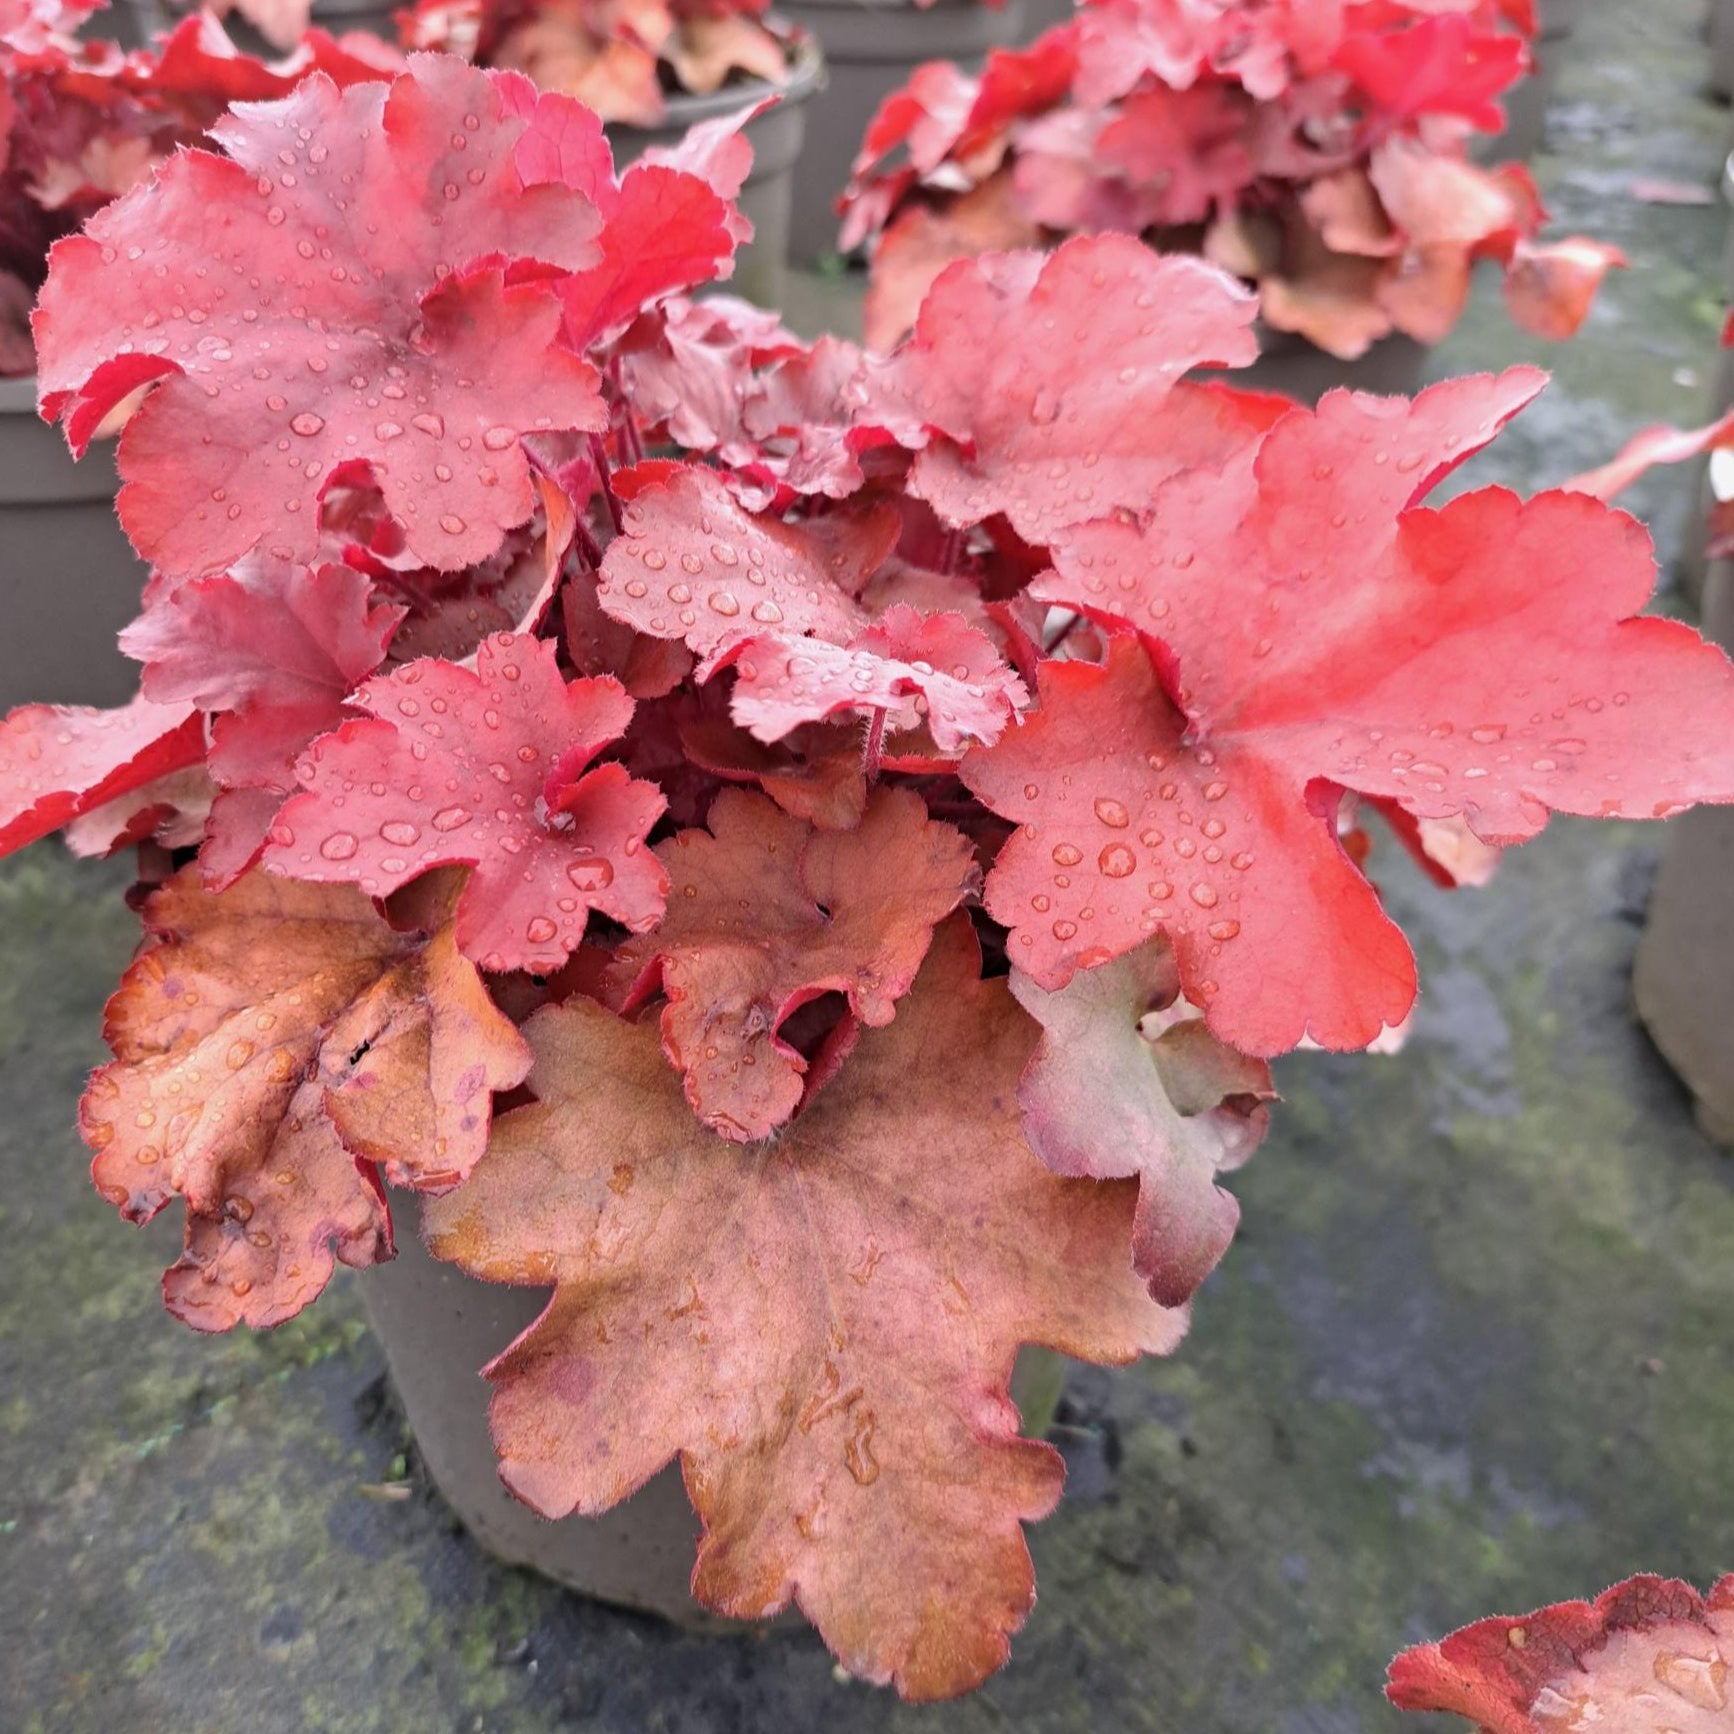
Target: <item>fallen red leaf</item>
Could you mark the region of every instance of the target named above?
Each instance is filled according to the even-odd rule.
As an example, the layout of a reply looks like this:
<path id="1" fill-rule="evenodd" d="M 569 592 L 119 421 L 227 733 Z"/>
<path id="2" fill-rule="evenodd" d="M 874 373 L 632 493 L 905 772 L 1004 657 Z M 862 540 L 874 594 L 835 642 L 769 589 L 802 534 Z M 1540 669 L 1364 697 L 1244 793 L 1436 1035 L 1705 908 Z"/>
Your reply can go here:
<path id="1" fill-rule="evenodd" d="M 1562 1602 L 1524 1616 L 1486 1619 L 1460 1629 L 1440 1642 L 1405 1650 L 1391 1665 L 1387 1695 L 1400 1709 L 1457 1713 L 1488 1734 L 1552 1734 L 1565 1729 L 1605 1728 L 1609 1734 L 1724 1734 L 1734 1722 L 1729 1674 L 1734 1670 L 1734 1575 L 1722 1578 L 1705 1597 L 1683 1582 L 1643 1574 L 1612 1587 L 1592 1602 Z"/>

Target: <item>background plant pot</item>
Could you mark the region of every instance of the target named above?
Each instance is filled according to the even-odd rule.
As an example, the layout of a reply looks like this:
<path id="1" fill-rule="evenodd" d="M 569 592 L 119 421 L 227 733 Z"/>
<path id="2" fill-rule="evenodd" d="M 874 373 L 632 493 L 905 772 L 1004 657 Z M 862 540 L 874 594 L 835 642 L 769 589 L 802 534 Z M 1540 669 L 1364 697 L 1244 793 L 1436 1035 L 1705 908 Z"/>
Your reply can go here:
<path id="1" fill-rule="evenodd" d="M 117 632 L 137 615 L 148 570 L 137 557 L 115 517 L 116 473 L 112 440 L 93 445 L 84 460 L 74 463 L 59 429 L 37 417 L 35 378 L 0 379 L 0 594 L 4 594 L 6 627 L 0 634 L 0 712 L 31 700 L 112 706 L 127 701 L 137 689 L 139 669 L 116 648 Z"/>
<path id="2" fill-rule="evenodd" d="M 599 1517 L 545 1521 L 511 1495 L 498 1478 L 486 1414 L 489 1388 L 477 1371 L 531 1323 L 545 1305 L 546 1291 L 485 1284 L 432 1257 L 406 1225 L 394 1262 L 368 1272 L 360 1285 L 370 1322 L 383 1350 L 426 1470 L 467 1529 L 486 1550 L 602 1600 L 661 1615 L 692 1630 L 739 1631 L 740 1623 L 721 1619 L 695 1601 L 688 1591 L 699 1530 L 676 1465 L 662 1471 L 629 1500 Z M 1052 1352 L 1024 1350 L 1013 1383 L 1013 1395 L 1027 1411 L 1026 1431 L 1045 1430 L 1059 1399 L 1066 1361 Z"/>
<path id="3" fill-rule="evenodd" d="M 1077 10 L 1077 0 L 1024 0 L 1023 19 L 1020 41 L 1032 42 L 1048 30 L 1071 21 Z"/>
<path id="4" fill-rule="evenodd" d="M 311 22 L 336 36 L 359 30 L 396 44 L 400 38 L 395 19 L 400 7 L 391 0 L 312 0 Z M 115 7 L 132 15 L 139 40 L 147 43 L 160 33 L 171 29 L 196 8 L 196 4 L 176 4 L 171 0 L 114 0 Z M 268 60 L 278 59 L 285 51 L 269 42 L 237 11 L 232 11 L 222 20 L 224 29 L 241 50 Z"/>
<path id="5" fill-rule="evenodd" d="M 1526 159 L 1540 146 L 1544 135 L 1547 111 L 1565 60 L 1574 28 L 1585 0 L 1538 0 L 1538 33 L 1532 45 L 1534 66 L 1530 75 L 1500 98 L 1508 119 L 1505 129 L 1499 134 L 1478 138 L 1473 148 L 1476 158 L 1487 165 Z"/>
<path id="6" fill-rule="evenodd" d="M 1340 387 L 1386 395 L 1413 393 L 1417 388 L 1428 351 L 1424 345 L 1398 333 L 1377 341 L 1364 356 L 1348 361 L 1330 354 L 1297 334 L 1272 331 L 1261 323 L 1257 328 L 1261 354 L 1251 366 L 1215 375 L 1245 390 L 1282 393 L 1310 406 L 1328 390 Z"/>
<path id="7" fill-rule="evenodd" d="M 1734 1148 L 1734 807 L 1700 807 L 1673 821 L 1636 958 L 1634 988 L 1637 1009 L 1653 1040 L 1694 1096 L 1699 1124 L 1709 1137 Z M 1705 589 L 1705 633 L 1734 655 L 1734 562 L 1719 560 L 1711 564 Z"/>
<path id="8" fill-rule="evenodd" d="M 790 250 L 791 214 L 797 171 L 808 132 L 808 102 L 826 81 L 826 62 L 815 42 L 803 35 L 791 47 L 789 78 L 780 88 L 756 81 L 729 86 L 709 95 L 670 95 L 664 124 L 653 129 L 612 123 L 606 129 L 620 169 L 651 148 L 677 145 L 691 126 L 738 112 L 778 93 L 780 102 L 747 122 L 743 130 L 754 150 L 753 166 L 737 202 L 754 227 L 754 239 L 736 255 L 735 271 L 727 286 L 730 292 L 770 308 L 781 304 L 784 269 Z"/>
<path id="9" fill-rule="evenodd" d="M 795 262 L 811 266 L 836 251 L 839 223 L 834 203 L 843 190 L 868 123 L 882 100 L 905 81 L 917 65 L 934 59 L 956 60 L 966 71 L 977 72 L 990 49 L 1024 41 L 1023 0 L 1010 0 L 998 9 L 976 0 L 940 0 L 923 10 L 904 0 L 784 0 L 777 13 L 809 31 L 821 45 L 828 70 L 827 94 L 819 124 L 813 127 L 795 175 L 790 255 Z"/>
<path id="10" fill-rule="evenodd" d="M 1697 466 L 1698 485 L 1692 497 L 1695 517 L 1687 527 L 1674 573 L 1682 593 L 1690 602 L 1703 607 L 1708 569 L 1708 529 L 1712 512 L 1717 503 L 1711 460 L 1707 458 Z M 1729 219 L 1723 254 L 1724 308 L 1734 309 L 1734 154 L 1726 160 L 1721 183 L 1722 197 Z M 1707 419 L 1716 420 L 1734 406 L 1734 349 L 1718 349 Z"/>
<path id="11" fill-rule="evenodd" d="M 1713 96 L 1725 101 L 1734 95 L 1734 0 L 1711 0 L 1709 19 L 1710 67 L 1708 85 Z"/>

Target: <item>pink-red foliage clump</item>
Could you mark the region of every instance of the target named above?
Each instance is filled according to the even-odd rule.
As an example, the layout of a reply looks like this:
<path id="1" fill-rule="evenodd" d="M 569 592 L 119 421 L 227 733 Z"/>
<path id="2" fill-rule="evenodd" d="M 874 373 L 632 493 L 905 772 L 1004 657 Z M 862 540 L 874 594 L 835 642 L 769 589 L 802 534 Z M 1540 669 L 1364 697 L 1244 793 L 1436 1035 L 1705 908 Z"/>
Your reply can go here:
<path id="1" fill-rule="evenodd" d="M 30 306 L 44 278 L 49 247 L 115 198 L 142 181 L 181 146 L 200 143 L 231 102 L 284 97 L 308 71 L 318 69 L 340 85 L 387 76 L 403 62 L 393 47 L 358 32 L 335 38 L 317 28 L 295 37 L 293 53 L 269 62 L 238 51 L 208 12 L 193 13 L 153 47 L 125 53 L 112 43 L 76 39 L 75 30 L 102 0 L 0 0 L 0 377 L 28 375 L 36 368 L 27 322 Z"/>
<path id="2" fill-rule="evenodd" d="M 420 0 L 400 18 L 406 46 L 450 53 L 485 67 L 521 71 L 542 89 L 575 97 L 607 121 L 654 128 L 666 118 L 669 94 L 708 95 L 736 82 L 780 86 L 788 79 L 794 34 L 767 14 L 770 0 Z"/>
<path id="3" fill-rule="evenodd" d="M 1540 243 L 1547 212 L 1522 166 L 1483 169 L 1470 160 L 1470 141 L 1504 125 L 1500 99 L 1528 70 L 1529 0 L 1267 0 L 1088 0 L 1074 18 L 1023 49 L 994 51 L 979 78 L 943 61 L 924 65 L 880 107 L 864 138 L 845 199 L 844 247 L 872 241 L 867 337 L 884 348 L 909 329 L 929 287 L 948 262 L 1006 248 L 1048 245 L 1069 234 L 1139 233 L 1163 250 L 1198 253 L 1256 287 L 1265 324 L 1351 359 L 1391 332 L 1437 343 L 1461 316 L 1476 260 L 1500 263 L 1512 316 L 1548 338 L 1575 333 L 1618 250 L 1580 238 Z"/>

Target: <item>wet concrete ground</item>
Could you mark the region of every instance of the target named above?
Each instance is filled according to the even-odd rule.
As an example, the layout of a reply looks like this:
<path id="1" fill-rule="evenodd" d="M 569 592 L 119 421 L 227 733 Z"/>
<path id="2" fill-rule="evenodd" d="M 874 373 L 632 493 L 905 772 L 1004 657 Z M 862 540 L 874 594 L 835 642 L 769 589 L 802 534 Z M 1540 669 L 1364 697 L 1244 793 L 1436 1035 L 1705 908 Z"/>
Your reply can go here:
<path id="1" fill-rule="evenodd" d="M 705 1640 L 587 1603 L 479 1555 L 420 1480 L 347 1273 L 313 1312 L 270 1336 L 201 1340 L 166 1319 L 155 1296 L 176 1229 L 129 1230 L 89 1191 L 71 1117 L 84 1070 L 99 1058 L 98 1013 L 134 939 L 115 866 L 76 865 L 48 846 L 0 869 L 0 1727 L 9 1734 L 423 1734 L 595 1730 L 613 1734 L 1148 1731 L 1163 1734 L 1375 1734 L 1411 1725 L 1380 1702 L 1381 1672 L 1394 1649 L 1476 1615 L 1592 1591 L 1640 1567 L 1706 1580 L 1734 1564 L 1733 1165 L 1695 1134 L 1683 1095 L 1628 1017 L 1630 957 L 1662 830 L 1559 823 L 1483 893 L 1446 897 L 1384 860 L 1391 896 L 1422 957 L 1425 993 L 1414 1040 L 1397 1059 L 1294 1056 L 1279 1072 L 1287 1100 L 1267 1147 L 1236 1182 L 1246 1217 L 1241 1241 L 1199 1302 L 1193 1336 L 1173 1361 L 1076 1377 L 1056 1435 L 1073 1469 L 1065 1505 L 1032 1535 L 1043 1597 L 1004 1673 L 970 1701 L 920 1712 L 837 1678 L 811 1634 Z M 1532 487 L 1600 459 L 1641 424 L 1701 411 L 1720 317 L 1721 210 L 1635 200 L 1633 177 L 1714 184 L 1730 123 L 1699 97 L 1701 0 L 1592 0 L 1538 166 L 1561 220 L 1622 243 L 1634 257 L 1575 348 L 1550 350 L 1510 331 L 1490 282 L 1435 372 L 1544 359 L 1559 376 L 1549 397 L 1477 465 L 1478 477 Z M 1635 496 L 1673 552 L 1686 499 L 1677 477 Z"/>

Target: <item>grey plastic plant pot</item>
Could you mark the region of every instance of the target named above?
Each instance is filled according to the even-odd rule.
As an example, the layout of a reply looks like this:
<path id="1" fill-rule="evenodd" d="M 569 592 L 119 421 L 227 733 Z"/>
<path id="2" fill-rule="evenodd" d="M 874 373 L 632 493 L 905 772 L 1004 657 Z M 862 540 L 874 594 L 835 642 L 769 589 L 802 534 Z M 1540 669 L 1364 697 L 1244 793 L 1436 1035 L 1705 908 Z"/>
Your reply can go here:
<path id="1" fill-rule="evenodd" d="M 1530 75 L 1500 98 L 1508 122 L 1500 134 L 1476 137 L 1471 148 L 1477 160 L 1488 166 L 1526 159 L 1540 147 L 1544 136 L 1548 110 L 1569 50 L 1570 40 L 1586 0 L 1538 0 L 1538 33 L 1532 46 L 1534 65 Z"/>
<path id="2" fill-rule="evenodd" d="M 825 99 L 815 115 L 795 177 L 789 257 L 798 264 L 813 265 L 836 252 L 839 228 L 836 205 L 869 122 L 883 99 L 905 82 L 918 64 L 937 59 L 955 61 L 966 71 L 977 72 L 990 49 L 1026 40 L 1021 0 L 1009 0 L 997 9 L 978 0 L 940 0 L 925 9 L 904 0 L 782 0 L 777 14 L 811 32 L 823 50 L 829 74 Z"/>
<path id="3" fill-rule="evenodd" d="M 1675 576 L 1683 596 L 1701 609 L 1704 605 L 1708 565 L 1708 528 L 1712 512 L 1718 503 L 1711 462 L 1707 457 L 1696 465 L 1697 487 L 1692 497 L 1695 515 L 1686 528 L 1679 557 L 1675 565 Z M 1725 161 L 1721 185 L 1722 199 L 1729 218 L 1723 256 L 1724 306 L 1734 310 L 1734 154 Z M 1707 420 L 1716 420 L 1734 406 L 1734 350 L 1718 349 Z"/>
<path id="4" fill-rule="evenodd" d="M 1712 95 L 1724 102 L 1734 96 L 1734 0 L 1711 0 L 1709 22 L 1710 61 L 1709 88 Z"/>
<path id="5" fill-rule="evenodd" d="M 396 19 L 400 6 L 387 0 L 313 0 L 310 22 L 336 37 L 357 30 L 396 44 L 400 40 Z M 173 0 L 115 0 L 115 4 L 132 14 L 140 38 L 146 42 L 174 27 L 197 6 L 177 3 Z M 268 60 L 280 58 L 284 51 L 269 42 L 235 10 L 223 18 L 223 28 L 240 50 Z"/>
<path id="6" fill-rule="evenodd" d="M 1077 10 L 1076 0 L 1025 0 L 1020 41 L 1025 43 L 1032 42 L 1049 30 L 1072 20 Z"/>
<path id="7" fill-rule="evenodd" d="M 1412 394 L 1418 387 L 1428 348 L 1398 333 L 1377 341 L 1364 356 L 1349 360 L 1334 356 L 1296 334 L 1271 331 L 1261 323 L 1257 329 L 1261 354 L 1251 366 L 1214 375 L 1231 384 L 1250 391 L 1277 392 L 1312 406 L 1328 390 L 1341 387 L 1383 395 Z"/>
<path id="8" fill-rule="evenodd" d="M 1659 1049 L 1694 1096 L 1699 1124 L 1710 1138 L 1734 1148 L 1734 807 L 1699 807 L 1669 823 L 1667 850 L 1656 882 L 1633 973 L 1636 1010 Z M 1705 633 L 1734 655 L 1734 561 L 1712 562 L 1705 589 Z"/>
<path id="9" fill-rule="evenodd" d="M 789 77 L 780 88 L 754 80 L 705 95 L 671 94 L 664 123 L 652 129 L 611 122 L 606 129 L 619 169 L 654 147 L 667 148 L 678 144 L 691 126 L 748 109 L 775 93 L 782 100 L 747 122 L 743 130 L 755 153 L 752 168 L 737 203 L 754 227 L 754 239 L 737 253 L 734 274 L 723 287 L 732 293 L 771 309 L 780 306 L 785 266 L 789 255 L 795 177 L 809 130 L 809 102 L 826 82 L 827 66 L 817 43 L 802 37 L 791 46 Z"/>
<path id="10" fill-rule="evenodd" d="M 83 461 L 74 462 L 59 429 L 38 418 L 35 378 L 0 379 L 0 592 L 4 593 L 6 626 L 0 634 L 0 713 L 22 703 L 41 701 L 97 705 L 123 704 L 137 691 L 138 669 L 116 646 L 117 633 L 137 615 L 148 572 L 121 530 L 115 511 L 116 475 L 112 440 L 93 444 Z"/>
<path id="11" fill-rule="evenodd" d="M 699 1530 L 676 1465 L 665 1469 L 625 1502 L 599 1517 L 545 1521 L 517 1500 L 499 1480 L 487 1419 L 489 1388 L 477 1371 L 533 1321 L 545 1303 L 547 1291 L 486 1284 L 432 1258 L 406 1223 L 395 1260 L 362 1276 L 361 1289 L 371 1325 L 384 1350 L 393 1381 L 427 1472 L 472 1537 L 489 1552 L 598 1599 L 662 1616 L 692 1630 L 739 1633 L 742 1624 L 720 1618 L 694 1600 L 689 1588 Z M 1023 1351 L 1012 1386 L 1032 1435 L 1045 1429 L 1059 1400 L 1066 1361 L 1048 1351 Z"/>

